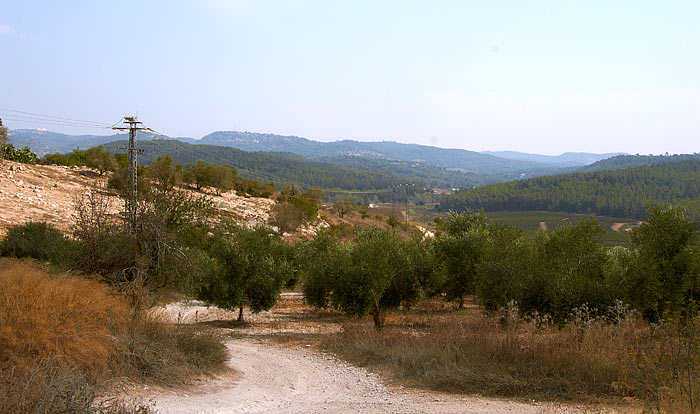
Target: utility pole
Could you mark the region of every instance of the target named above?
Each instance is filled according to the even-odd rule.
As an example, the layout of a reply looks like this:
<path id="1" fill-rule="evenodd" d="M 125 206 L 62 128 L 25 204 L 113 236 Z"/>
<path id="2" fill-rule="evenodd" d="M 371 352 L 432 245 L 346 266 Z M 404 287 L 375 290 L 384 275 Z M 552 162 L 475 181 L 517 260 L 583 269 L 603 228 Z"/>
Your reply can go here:
<path id="1" fill-rule="evenodd" d="M 404 188 L 405 196 L 405 207 L 406 225 L 408 228 L 409 224 L 409 205 L 408 192 L 408 188 L 409 186 L 413 186 L 415 184 L 411 184 L 407 183 L 408 184 L 400 184 L 399 187 L 403 187 Z"/>
<path id="2" fill-rule="evenodd" d="M 405 200 L 406 220 L 406 224 L 408 230 L 409 222 L 409 212 L 408 193 L 408 183 L 405 187 Z"/>
<path id="3" fill-rule="evenodd" d="M 143 123 L 138 121 L 136 116 L 125 116 L 123 122 L 125 125 L 121 127 L 112 127 L 112 129 L 122 131 L 129 130 L 129 143 L 128 147 L 119 147 L 128 151 L 128 158 L 127 175 L 125 205 L 125 213 L 130 232 L 134 235 L 137 231 L 137 154 L 143 154 L 143 150 L 136 147 L 136 133 L 141 130 L 146 130 L 154 132 L 152 129 L 142 126 Z"/>

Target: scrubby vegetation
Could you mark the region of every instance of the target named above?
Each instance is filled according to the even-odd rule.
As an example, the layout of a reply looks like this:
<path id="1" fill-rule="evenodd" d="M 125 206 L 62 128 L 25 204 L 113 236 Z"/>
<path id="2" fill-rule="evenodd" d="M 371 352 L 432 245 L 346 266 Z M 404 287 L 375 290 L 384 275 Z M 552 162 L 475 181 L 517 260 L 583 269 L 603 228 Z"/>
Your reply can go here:
<path id="1" fill-rule="evenodd" d="M 626 397 L 644 401 L 653 411 L 691 413 L 700 399 L 697 384 L 700 373 L 700 327 L 698 314 L 690 325 L 672 318 L 658 324 L 650 324 L 621 304 L 617 307 L 615 316 L 604 318 L 593 317 L 586 307 L 576 309 L 565 327 L 557 327 L 543 314 L 523 317 L 513 305 L 503 309 L 492 317 L 486 316 L 475 307 L 458 312 L 444 309 L 434 301 L 427 301 L 414 312 L 400 312 L 388 319 L 384 330 L 378 331 L 358 323 L 346 323 L 342 332 L 325 339 L 323 347 L 352 362 L 388 373 L 407 385 L 444 391 L 510 397 L 599 402 L 601 398 Z"/>
<path id="2" fill-rule="evenodd" d="M 0 158 L 8 160 L 22 163 L 33 164 L 37 162 L 38 158 L 36 154 L 32 152 L 30 148 L 24 145 L 21 149 L 17 149 L 11 144 L 6 144 L 8 143 L 0 145 Z"/>
<path id="3" fill-rule="evenodd" d="M 53 413 L 149 413 L 149 407 L 117 402 L 106 405 L 96 404 L 96 398 L 108 390 L 107 386 L 116 378 L 172 384 L 186 379 L 194 373 L 211 372 L 217 369 L 226 357 L 226 351 L 220 341 L 209 333 L 172 325 L 134 309 L 124 294 L 97 281 L 65 274 L 51 275 L 37 266 L 1 258 L 0 263 L 0 376 L 0 412 Z"/>
<path id="4" fill-rule="evenodd" d="M 331 308 L 358 319 L 371 315 L 376 331 L 354 323 L 325 345 L 352 360 L 387 368 L 409 382 L 426 384 L 433 388 L 498 395 L 580 399 L 581 395 L 638 397 L 662 407 L 687 407 L 698 402 L 700 363 L 700 314 L 700 243 L 696 224 L 679 208 L 650 207 L 646 221 L 632 231 L 631 247 L 605 247 L 600 225 L 591 218 L 530 235 L 489 219 L 485 213 L 468 210 L 439 219 L 435 240 L 414 235 L 394 217 L 387 230 L 372 226 L 355 228 L 345 222 L 320 231 L 313 239 L 291 244 L 279 235 L 315 218 L 324 195 L 320 190 L 282 189 L 272 221 L 281 231 L 266 226 L 246 227 L 218 218 L 210 194 L 177 189 L 188 180 L 196 187 L 235 185 L 235 169 L 198 163 L 184 169 L 165 156 L 144 170 L 136 230 L 107 215 L 109 201 L 96 190 L 76 202 L 76 226 L 69 238 L 45 223 L 26 223 L 10 230 L 0 245 L 1 255 L 33 259 L 81 273 L 79 278 L 0 275 L 9 285 L 0 289 L 7 311 L 0 312 L 0 332 L 6 341 L 1 362 L 16 373 L 6 377 L 0 397 L 8 401 L 23 380 L 33 387 L 54 387 L 57 382 L 89 391 L 75 391 L 91 402 L 106 378 L 118 375 L 141 381 L 165 382 L 216 369 L 226 356 L 221 344 L 214 336 L 193 328 L 169 325 L 143 312 L 151 306 L 150 294 L 166 287 L 225 308 L 258 312 L 272 308 L 283 289 L 299 281 L 307 302 L 317 308 Z M 442 313 L 406 313 L 423 299 L 458 303 Z M 332 207 L 337 215 L 348 215 L 356 203 L 338 198 Z M 419 318 L 408 331 L 395 321 L 401 318 Z M 74 291 L 89 292 L 80 297 L 99 301 L 84 304 L 73 301 Z M 14 268 L 12 274 L 32 274 L 31 267 Z M 44 314 L 53 314 L 59 321 L 33 319 Z M 45 302 L 32 297 L 36 295 L 58 295 Z M 91 274 L 105 284 L 84 278 Z M 47 379 L 37 383 L 35 372 Z M 473 302 L 470 310 L 456 311 Z M 24 283 L 40 287 L 31 291 Z"/>
<path id="5" fill-rule="evenodd" d="M 138 187 L 140 192 L 147 191 L 147 187 L 152 185 L 162 191 L 168 191 L 177 186 L 193 186 L 199 191 L 209 188 L 214 189 L 215 194 L 219 196 L 223 193 L 233 190 L 259 197 L 268 197 L 275 192 L 275 186 L 270 183 L 263 185 L 253 180 L 248 180 L 238 176 L 236 169 L 229 165 L 222 164 L 218 165 L 209 164 L 201 160 L 185 165 L 175 162 L 168 154 L 154 159 L 149 166 L 139 166 L 138 172 L 139 180 Z M 35 162 L 39 161 L 45 164 L 69 166 L 84 166 L 97 170 L 100 176 L 108 172 L 112 172 L 109 181 L 109 187 L 122 192 L 126 190 L 127 158 L 125 154 L 113 154 L 100 145 L 86 150 L 77 149 L 67 154 L 48 154 L 40 160 L 34 155 L 33 161 L 27 161 L 5 157 L 9 159 L 21 162 Z"/>

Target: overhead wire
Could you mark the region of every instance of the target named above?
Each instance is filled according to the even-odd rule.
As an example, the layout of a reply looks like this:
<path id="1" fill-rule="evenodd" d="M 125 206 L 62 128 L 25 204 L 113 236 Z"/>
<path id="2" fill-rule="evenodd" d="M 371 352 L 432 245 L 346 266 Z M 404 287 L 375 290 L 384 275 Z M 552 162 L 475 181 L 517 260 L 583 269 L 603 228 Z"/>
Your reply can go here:
<path id="1" fill-rule="evenodd" d="M 0 111 L 9 112 L 20 114 L 37 116 L 45 118 L 51 118 L 57 120 L 70 121 L 86 123 L 93 124 L 99 124 L 105 126 L 109 126 L 109 124 L 101 122 L 84 120 L 80 119 L 72 118 L 62 117 L 51 115 L 42 114 L 30 112 L 20 111 L 4 108 L 0 108 Z"/>
<path id="2" fill-rule="evenodd" d="M 70 121 L 63 121 L 50 119 L 46 119 L 32 116 L 19 115 L 4 113 L 0 112 L 0 116 L 4 119 L 21 122 L 43 123 L 46 124 L 68 126 L 95 128 L 103 129 L 107 127 L 98 124 L 92 124 L 82 123 Z"/>
<path id="3" fill-rule="evenodd" d="M 62 126 L 104 129 L 110 129 L 120 123 L 123 118 L 112 124 L 81 119 L 56 116 L 31 112 L 0 108 L 0 115 L 5 119 L 17 122 L 35 123 L 40 122 L 46 124 Z M 270 181 L 288 185 L 296 186 L 303 188 L 317 187 L 326 192 L 348 194 L 376 194 L 394 191 L 394 186 L 383 189 L 369 190 L 348 190 L 325 188 L 280 177 L 270 173 L 255 170 L 248 168 L 238 168 L 241 174 L 255 177 Z M 198 150 L 192 147 L 189 152 L 200 156 L 200 159 L 210 159 L 211 155 Z M 167 136 L 151 128 L 147 129 L 160 136 Z M 189 157 L 194 160 L 195 157 Z"/>
<path id="4" fill-rule="evenodd" d="M 5 116 L 6 115 L 0 115 L 0 117 L 4 120 L 15 122 L 20 122 L 36 124 L 39 123 L 47 125 L 63 126 L 68 127 L 88 128 L 95 129 L 105 129 L 106 127 L 86 125 L 84 124 L 73 124 L 60 122 L 56 122 L 43 120 L 40 121 L 28 119 L 23 119 Z"/>

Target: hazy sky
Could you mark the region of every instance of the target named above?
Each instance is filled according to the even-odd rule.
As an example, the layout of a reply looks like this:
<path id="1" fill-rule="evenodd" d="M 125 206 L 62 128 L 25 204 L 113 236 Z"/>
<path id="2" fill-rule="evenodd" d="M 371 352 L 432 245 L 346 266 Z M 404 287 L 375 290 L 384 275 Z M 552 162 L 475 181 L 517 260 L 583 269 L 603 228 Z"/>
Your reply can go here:
<path id="1" fill-rule="evenodd" d="M 409 1 L 352 0 L 290 1 L 241 0 L 163 1 L 0 1 L 0 108 L 112 123 L 124 115 L 135 113 L 149 126 L 171 136 L 199 137 L 216 130 L 244 130 L 302 136 L 317 140 L 391 140 L 474 150 L 514 150 L 553 154 L 569 151 L 652 153 L 700 152 L 700 1 L 695 0 Z M 62 127 L 37 123 L 5 120 L 10 128 L 42 127 L 67 133 L 104 133 L 109 130 Z"/>

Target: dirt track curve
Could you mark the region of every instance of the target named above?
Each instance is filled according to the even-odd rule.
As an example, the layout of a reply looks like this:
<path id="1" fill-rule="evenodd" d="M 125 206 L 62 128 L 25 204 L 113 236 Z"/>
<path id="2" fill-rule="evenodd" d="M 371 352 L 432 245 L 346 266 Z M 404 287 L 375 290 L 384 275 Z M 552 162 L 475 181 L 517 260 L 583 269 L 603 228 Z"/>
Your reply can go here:
<path id="1" fill-rule="evenodd" d="M 501 413 L 505 412 L 522 413 L 533 413 L 542 412 L 542 406 L 503 401 L 456 397 L 402 390 L 392 391 L 387 389 L 375 375 L 331 357 L 302 349 L 289 349 L 271 345 L 259 344 L 244 340 L 230 340 L 227 345 L 232 356 L 230 366 L 238 372 L 238 379 L 219 380 L 198 390 L 194 389 L 180 392 L 164 392 L 151 398 L 160 413 L 205 413 L 209 414 L 238 413 Z"/>
<path id="2" fill-rule="evenodd" d="M 200 381 L 198 385 L 177 389 L 147 389 L 136 392 L 134 396 L 150 401 L 161 414 L 294 413 L 554 413 L 598 413 L 627 412 L 609 408 L 581 407 L 551 403 L 530 403 L 417 390 L 395 386 L 364 369 L 315 350 L 302 342 L 295 346 L 277 344 L 269 340 L 270 336 L 288 333 L 315 334 L 337 332 L 341 327 L 335 322 L 324 319 L 303 319 L 306 311 L 299 293 L 285 293 L 272 311 L 247 316 L 249 323 L 242 325 L 232 325 L 228 322 L 237 317 L 235 313 L 194 301 L 169 304 L 159 310 L 175 322 L 188 324 L 197 323 L 219 328 L 221 333 L 237 335 L 226 342 L 230 356 L 228 364 L 231 373 Z"/>

